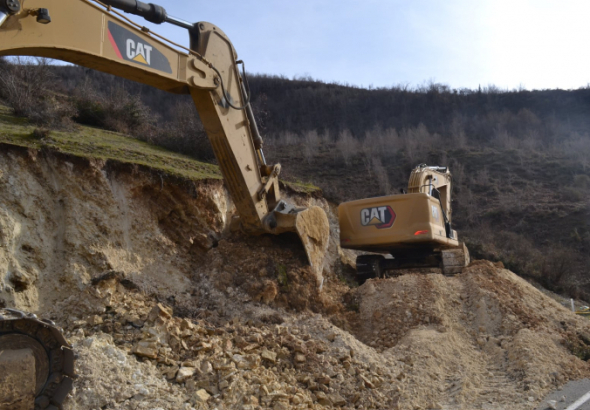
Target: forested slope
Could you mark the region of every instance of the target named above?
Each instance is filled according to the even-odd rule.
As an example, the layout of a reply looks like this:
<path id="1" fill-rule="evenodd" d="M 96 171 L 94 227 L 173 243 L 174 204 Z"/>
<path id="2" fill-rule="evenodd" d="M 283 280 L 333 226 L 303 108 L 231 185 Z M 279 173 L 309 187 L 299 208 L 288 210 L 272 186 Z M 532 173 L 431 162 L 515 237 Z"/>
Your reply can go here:
<path id="1" fill-rule="evenodd" d="M 249 81 L 255 110 L 267 142 L 265 152 L 269 160 L 283 163 L 283 178 L 313 183 L 323 188 L 328 199 L 336 203 L 344 200 L 395 193 L 405 185 L 411 169 L 419 163 L 449 165 L 454 176 L 454 223 L 476 256 L 500 261 L 519 274 L 535 278 L 548 287 L 577 296 L 590 297 L 586 276 L 590 261 L 590 87 L 574 90 L 506 91 L 491 87 L 474 90 L 454 90 L 439 84 L 430 84 L 414 89 L 402 86 L 383 89 L 365 89 L 304 79 L 291 80 L 275 76 L 249 75 Z M 40 75 L 56 94 L 41 97 L 49 117 L 70 120 L 53 126 L 73 126 L 77 122 L 122 132 L 201 159 L 214 160 L 201 125 L 188 97 L 167 94 L 151 88 L 78 67 L 4 65 L 3 71 L 11 73 L 15 83 L 24 83 Z M 27 115 L 42 126 L 44 119 L 26 112 L 4 88 L 4 99 L 15 107 L 16 114 Z M 58 116 L 52 114 L 51 107 L 62 107 Z"/>

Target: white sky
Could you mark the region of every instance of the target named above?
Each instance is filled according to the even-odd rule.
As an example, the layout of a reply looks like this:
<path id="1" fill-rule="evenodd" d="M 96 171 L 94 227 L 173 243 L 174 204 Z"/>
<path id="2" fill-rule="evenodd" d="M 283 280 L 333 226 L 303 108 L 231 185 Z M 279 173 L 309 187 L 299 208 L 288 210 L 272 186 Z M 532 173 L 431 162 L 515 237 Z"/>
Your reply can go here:
<path id="1" fill-rule="evenodd" d="M 416 86 L 432 81 L 456 88 L 494 85 L 502 89 L 524 88 L 529 89 L 561 88 L 573 89 L 590 84 L 590 0 L 291 0 L 148 0 L 165 7 L 170 15 L 192 21 L 208 21 L 220 27 L 230 38 L 249 72 L 283 75 L 289 77 L 308 76 L 325 81 L 377 87 L 405 84 Z M 184 30 L 170 25 L 153 27 L 156 31 L 188 47 L 188 38 Z"/>

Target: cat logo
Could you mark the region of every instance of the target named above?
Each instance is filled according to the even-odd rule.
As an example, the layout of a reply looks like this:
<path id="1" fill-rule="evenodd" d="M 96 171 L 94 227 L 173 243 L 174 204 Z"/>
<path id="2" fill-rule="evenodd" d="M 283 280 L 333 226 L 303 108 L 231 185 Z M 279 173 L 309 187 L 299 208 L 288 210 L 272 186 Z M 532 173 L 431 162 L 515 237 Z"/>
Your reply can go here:
<path id="1" fill-rule="evenodd" d="M 152 47 L 146 44 L 139 43 L 135 43 L 132 39 L 127 39 L 126 44 L 127 45 L 126 50 L 128 59 L 139 62 L 143 64 L 150 65 Z"/>
<path id="2" fill-rule="evenodd" d="M 361 222 L 362 226 L 374 226 L 378 229 L 390 228 L 393 224 L 396 218 L 396 214 L 390 206 L 383 206 L 379 207 L 366 208 L 361 210 Z"/>
<path id="3" fill-rule="evenodd" d="M 136 34 L 113 22 L 109 21 L 108 26 L 108 37 L 113 48 L 118 58 L 126 61 L 130 61 L 134 63 L 168 73 L 173 74 L 169 60 L 153 45 L 148 43 Z"/>

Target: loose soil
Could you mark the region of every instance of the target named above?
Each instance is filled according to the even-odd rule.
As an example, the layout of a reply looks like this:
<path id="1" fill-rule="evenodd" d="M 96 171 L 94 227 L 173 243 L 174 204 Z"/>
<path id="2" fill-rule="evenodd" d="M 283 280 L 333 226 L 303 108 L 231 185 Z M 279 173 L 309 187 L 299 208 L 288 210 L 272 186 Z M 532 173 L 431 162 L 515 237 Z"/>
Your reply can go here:
<path id="1" fill-rule="evenodd" d="M 404 275 L 393 278 L 369 281 L 357 288 L 347 279 L 351 255 L 338 249 L 336 219 L 324 199 L 292 192 L 290 200 L 301 206 L 319 205 L 330 213 L 331 239 L 320 290 L 306 261 L 305 253 L 296 235 L 249 237 L 229 229 L 235 210 L 220 180 L 189 181 L 118 163 L 91 160 L 50 152 L 11 147 L 0 154 L 0 306 L 20 308 L 54 320 L 63 327 L 78 356 L 75 389 L 65 403 L 64 409 L 267 409 L 315 408 L 404 409 L 533 409 L 548 392 L 572 380 L 590 376 L 590 324 L 502 266 L 477 260 L 461 274 L 449 278 L 437 273 Z"/>

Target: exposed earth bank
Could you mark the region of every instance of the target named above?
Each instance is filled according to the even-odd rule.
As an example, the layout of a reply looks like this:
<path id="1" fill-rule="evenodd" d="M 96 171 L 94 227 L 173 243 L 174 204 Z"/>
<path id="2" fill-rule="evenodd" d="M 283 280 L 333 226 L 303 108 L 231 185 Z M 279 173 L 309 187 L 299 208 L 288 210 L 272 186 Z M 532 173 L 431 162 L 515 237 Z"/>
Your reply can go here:
<path id="1" fill-rule="evenodd" d="M 338 249 L 336 220 L 331 214 L 332 236 L 321 292 L 316 285 L 297 236 L 251 238 L 230 229 L 234 208 L 220 180 L 191 181 L 170 177 L 149 169 L 112 162 L 94 161 L 56 153 L 3 146 L 0 156 L 0 307 L 16 307 L 54 320 L 63 327 L 78 356 L 76 386 L 64 409 L 280 409 L 303 408 L 421 409 L 533 409 L 548 392 L 571 380 L 590 376 L 590 322 L 575 315 L 513 273 L 487 261 L 476 261 L 460 275 L 408 274 L 396 278 L 372 280 L 359 287 L 350 287 L 345 278 L 347 255 Z M 329 211 L 329 205 L 321 198 L 292 192 L 292 200 L 301 205 L 319 205 Z"/>

